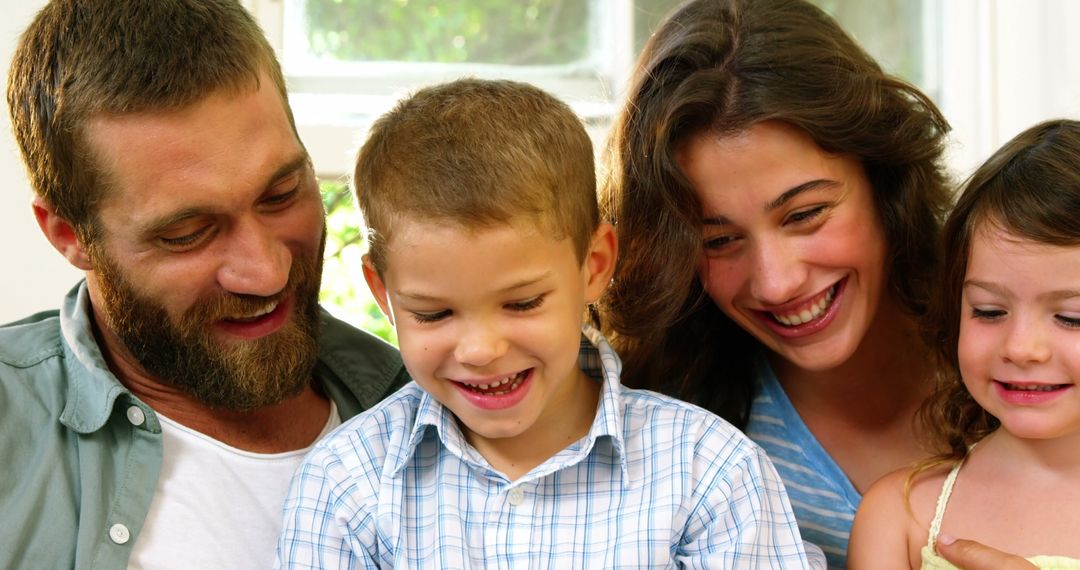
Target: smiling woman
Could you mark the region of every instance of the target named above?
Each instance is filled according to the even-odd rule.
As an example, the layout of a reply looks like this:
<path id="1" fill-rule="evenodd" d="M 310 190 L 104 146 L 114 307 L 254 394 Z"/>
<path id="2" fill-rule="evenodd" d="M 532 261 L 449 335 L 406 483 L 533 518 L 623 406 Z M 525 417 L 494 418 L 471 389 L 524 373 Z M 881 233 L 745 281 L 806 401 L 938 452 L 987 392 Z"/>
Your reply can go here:
<path id="1" fill-rule="evenodd" d="M 862 493 L 878 477 L 923 456 L 912 421 L 916 410 L 931 390 L 934 371 L 929 348 L 920 341 L 915 320 L 926 306 L 940 220 L 949 198 L 941 157 L 947 124 L 927 95 L 885 72 L 830 17 L 808 2 L 797 0 L 694 0 L 677 9 L 646 44 L 621 115 L 616 120 L 606 158 L 609 175 L 601 191 L 606 218 L 618 226 L 621 258 L 601 312 L 624 362 L 626 382 L 676 394 L 728 417 L 768 451 L 784 480 L 804 537 L 822 547 L 832 567 L 844 567 L 849 529 Z"/>

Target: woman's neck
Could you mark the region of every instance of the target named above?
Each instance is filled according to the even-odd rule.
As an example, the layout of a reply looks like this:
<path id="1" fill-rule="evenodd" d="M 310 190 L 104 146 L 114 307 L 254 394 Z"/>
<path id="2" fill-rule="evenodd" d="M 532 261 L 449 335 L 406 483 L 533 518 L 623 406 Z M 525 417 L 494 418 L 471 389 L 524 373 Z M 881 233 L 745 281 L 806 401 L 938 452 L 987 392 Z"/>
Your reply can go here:
<path id="1" fill-rule="evenodd" d="M 789 398 L 798 410 L 810 409 L 842 415 L 849 420 L 871 424 L 888 421 L 898 415 L 909 416 L 932 393 L 934 368 L 932 355 L 923 343 L 913 319 L 904 313 L 896 303 L 884 299 L 877 315 L 860 344 L 850 358 L 837 367 L 819 371 L 803 369 L 773 354 L 769 355 L 770 365 Z"/>

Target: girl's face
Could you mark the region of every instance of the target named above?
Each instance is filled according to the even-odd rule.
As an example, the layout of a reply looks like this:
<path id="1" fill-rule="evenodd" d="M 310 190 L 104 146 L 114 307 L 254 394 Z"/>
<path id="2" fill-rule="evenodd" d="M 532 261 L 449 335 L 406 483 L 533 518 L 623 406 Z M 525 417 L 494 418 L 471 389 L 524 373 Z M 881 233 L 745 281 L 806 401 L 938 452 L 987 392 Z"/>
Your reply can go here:
<path id="1" fill-rule="evenodd" d="M 978 404 L 998 419 L 1009 433 L 1022 438 L 1049 439 L 1080 432 L 1080 395 L 1075 384 L 1080 378 L 1080 248 L 1048 245 L 1017 237 L 993 224 L 982 224 L 973 234 L 969 261 L 963 286 L 958 349 L 958 360 L 964 383 Z"/>
<path id="2" fill-rule="evenodd" d="M 885 290 L 887 243 L 874 207 L 872 190 L 861 162 L 852 156 L 827 154 L 803 131 L 784 123 L 771 121 L 757 124 L 741 134 L 719 139 L 705 132 L 685 142 L 676 159 L 692 185 L 702 206 L 704 252 L 697 271 L 705 290 L 724 313 L 782 358 L 805 370 L 827 370 L 842 364 L 855 353 L 875 318 Z"/>

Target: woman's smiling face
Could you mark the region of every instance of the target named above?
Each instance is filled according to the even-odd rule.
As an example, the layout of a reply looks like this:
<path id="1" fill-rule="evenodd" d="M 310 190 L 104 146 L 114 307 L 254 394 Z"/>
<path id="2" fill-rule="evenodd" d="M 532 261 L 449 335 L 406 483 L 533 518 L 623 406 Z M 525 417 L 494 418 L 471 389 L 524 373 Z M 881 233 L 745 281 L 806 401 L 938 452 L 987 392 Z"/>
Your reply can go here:
<path id="1" fill-rule="evenodd" d="M 703 252 L 698 271 L 704 289 L 723 312 L 778 355 L 801 369 L 820 371 L 838 367 L 854 354 L 873 322 L 887 284 L 886 260 L 889 248 L 874 205 L 872 190 L 861 162 L 853 156 L 825 153 L 806 132 L 785 123 L 768 120 L 735 135 L 720 137 L 704 132 L 688 140 L 678 151 L 678 163 L 695 190 L 703 211 Z"/>

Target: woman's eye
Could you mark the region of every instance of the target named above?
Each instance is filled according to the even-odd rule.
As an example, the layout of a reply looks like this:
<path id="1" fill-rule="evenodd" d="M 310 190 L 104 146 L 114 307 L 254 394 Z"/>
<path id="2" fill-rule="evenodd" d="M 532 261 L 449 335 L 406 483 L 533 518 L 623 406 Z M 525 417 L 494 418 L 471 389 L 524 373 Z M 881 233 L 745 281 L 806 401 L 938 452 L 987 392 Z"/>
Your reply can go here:
<path id="1" fill-rule="evenodd" d="M 791 213 L 788 217 L 788 223 L 801 223 L 812 220 L 822 214 L 826 210 L 827 206 L 825 205 L 820 205 Z"/>
<path id="2" fill-rule="evenodd" d="M 973 306 L 971 310 L 971 315 L 974 319 L 990 321 L 998 319 L 1005 316 L 1007 312 L 1000 309 L 981 309 Z"/>
<path id="3" fill-rule="evenodd" d="M 719 235 L 706 238 L 703 243 L 704 249 L 708 251 L 716 251 L 724 248 L 736 240 L 736 236 L 724 235 Z"/>
<path id="4" fill-rule="evenodd" d="M 545 299 L 546 295 L 539 295 L 539 296 L 526 300 L 508 304 L 508 309 L 519 312 L 523 312 L 535 309 L 542 305 Z"/>
<path id="5" fill-rule="evenodd" d="M 452 311 L 446 310 L 441 311 L 431 312 L 410 312 L 417 323 L 423 324 L 437 322 L 449 317 Z"/>

